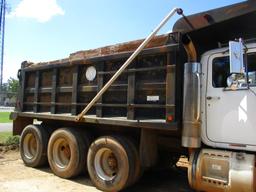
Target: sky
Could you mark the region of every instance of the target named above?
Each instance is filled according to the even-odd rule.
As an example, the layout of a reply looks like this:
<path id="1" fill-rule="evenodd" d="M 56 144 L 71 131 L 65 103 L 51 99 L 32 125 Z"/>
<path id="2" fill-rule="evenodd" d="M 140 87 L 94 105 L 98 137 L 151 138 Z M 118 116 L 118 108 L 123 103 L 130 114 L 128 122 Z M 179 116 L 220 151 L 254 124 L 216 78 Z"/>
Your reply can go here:
<path id="1" fill-rule="evenodd" d="M 20 63 L 25 60 L 35 62 L 49 61 L 68 57 L 70 53 L 82 50 L 91 49 L 113 44 L 144 38 L 153 30 L 172 8 L 179 7 L 183 9 L 186 16 L 195 13 L 236 3 L 243 1 L 241 0 L 144 0 L 48 0 L 7 0 L 8 12 L 6 17 L 5 40 L 4 65 L 3 78 L 5 83 L 9 77 L 16 78 L 17 71 L 20 67 Z M 180 16 L 174 16 L 159 33 L 166 33 L 171 31 L 173 25 Z"/>

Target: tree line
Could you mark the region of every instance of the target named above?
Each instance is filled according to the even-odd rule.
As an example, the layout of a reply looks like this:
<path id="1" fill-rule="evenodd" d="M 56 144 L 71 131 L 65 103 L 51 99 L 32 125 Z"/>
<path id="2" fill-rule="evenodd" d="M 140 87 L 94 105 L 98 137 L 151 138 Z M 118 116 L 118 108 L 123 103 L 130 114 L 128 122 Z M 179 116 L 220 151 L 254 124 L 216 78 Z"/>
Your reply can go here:
<path id="1" fill-rule="evenodd" d="M 17 79 L 10 77 L 7 81 L 7 82 L 2 84 L 1 88 L 1 92 L 8 93 L 17 93 L 19 86 L 19 81 Z"/>
<path id="2" fill-rule="evenodd" d="M 2 86 L 0 86 L 0 105 L 9 106 L 15 106 L 16 102 L 17 94 L 19 87 L 19 81 L 17 79 L 10 77 L 7 81 L 7 82 L 2 84 Z"/>

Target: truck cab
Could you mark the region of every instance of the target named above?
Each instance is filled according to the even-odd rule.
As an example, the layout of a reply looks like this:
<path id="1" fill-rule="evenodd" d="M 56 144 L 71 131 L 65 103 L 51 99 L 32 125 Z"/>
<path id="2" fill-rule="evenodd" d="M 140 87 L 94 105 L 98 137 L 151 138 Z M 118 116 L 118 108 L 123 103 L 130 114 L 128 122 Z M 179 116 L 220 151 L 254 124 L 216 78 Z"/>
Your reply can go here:
<path id="1" fill-rule="evenodd" d="M 201 99 L 202 103 L 201 107 L 202 121 L 202 141 L 209 146 L 228 149 L 233 149 L 249 151 L 256 151 L 256 142 L 255 138 L 256 132 L 256 120 L 255 116 L 256 100 L 256 43 L 251 43 L 246 45 L 248 50 L 245 57 L 247 58 L 248 81 L 248 85 L 245 85 L 234 90 L 234 89 L 228 87 L 227 82 L 230 72 L 230 66 L 229 51 L 228 47 L 209 51 L 203 54 L 201 61 L 202 67 L 202 82 L 201 86 L 202 92 Z"/>
<path id="2" fill-rule="evenodd" d="M 238 52 L 233 52 L 232 46 L 210 50 L 203 54 L 201 58 L 201 79 L 196 82 L 200 85 L 200 94 L 196 94 L 200 103 L 201 142 L 208 147 L 203 147 L 199 150 L 193 152 L 190 156 L 190 166 L 188 170 L 188 176 L 190 185 L 195 189 L 199 191 L 255 191 L 255 160 L 256 142 L 255 138 L 256 132 L 256 126 L 255 128 L 256 119 L 254 118 L 256 103 L 255 73 L 256 69 L 256 43 L 242 44 L 243 48 Z M 235 64 L 232 59 L 233 56 L 237 58 L 241 57 L 241 63 Z M 237 65 L 239 70 L 233 72 Z M 240 52 L 240 56 L 236 53 Z"/>

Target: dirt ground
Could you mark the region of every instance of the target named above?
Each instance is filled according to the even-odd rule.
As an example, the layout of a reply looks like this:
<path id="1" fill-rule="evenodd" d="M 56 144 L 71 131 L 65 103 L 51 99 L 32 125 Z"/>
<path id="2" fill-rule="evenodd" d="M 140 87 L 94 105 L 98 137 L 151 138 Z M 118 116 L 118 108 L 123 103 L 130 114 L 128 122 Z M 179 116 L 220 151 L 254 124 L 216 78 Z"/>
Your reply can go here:
<path id="1" fill-rule="evenodd" d="M 71 180 L 62 179 L 54 175 L 51 171 L 48 166 L 38 169 L 31 168 L 25 167 L 20 157 L 18 150 L 14 150 L 6 152 L 0 152 L 0 192 L 15 192 L 19 191 L 34 192 L 78 192 L 82 191 L 91 192 L 95 192 L 99 191 L 91 183 L 88 175 L 83 175 Z M 186 172 L 178 169 L 169 169 L 171 170 L 159 171 L 152 171 L 146 172 L 139 182 L 135 185 L 125 190 L 125 192 L 139 192 L 143 191 L 152 192 L 171 192 L 169 191 L 178 192 L 189 192 L 193 191 L 189 189 L 186 177 Z"/>

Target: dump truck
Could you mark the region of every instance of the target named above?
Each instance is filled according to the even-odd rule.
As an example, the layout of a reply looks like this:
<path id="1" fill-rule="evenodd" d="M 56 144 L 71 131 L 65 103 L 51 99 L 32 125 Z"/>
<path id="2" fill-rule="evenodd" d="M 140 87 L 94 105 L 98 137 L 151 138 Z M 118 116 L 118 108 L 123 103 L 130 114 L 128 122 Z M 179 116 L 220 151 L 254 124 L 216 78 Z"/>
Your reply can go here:
<path id="1" fill-rule="evenodd" d="M 25 165 L 31 167 L 40 167 L 48 162 L 54 174 L 63 178 L 71 178 L 86 170 L 95 186 L 102 191 L 119 191 L 132 185 L 137 182 L 145 170 L 155 167 L 174 166 L 181 155 L 188 157 L 187 178 L 192 189 L 199 191 L 225 191 L 254 192 L 256 187 L 255 157 L 256 147 L 256 24 L 256 2 L 251 0 L 187 16 L 184 15 L 182 9 L 173 9 L 154 31 L 145 39 L 73 53 L 67 58 L 48 62 L 36 63 L 24 61 L 18 73 L 20 85 L 16 109 L 11 115 L 13 122 L 13 134 L 20 135 L 20 153 Z M 157 32 L 175 12 L 182 16 L 174 25 L 171 33 L 155 36 Z"/>

